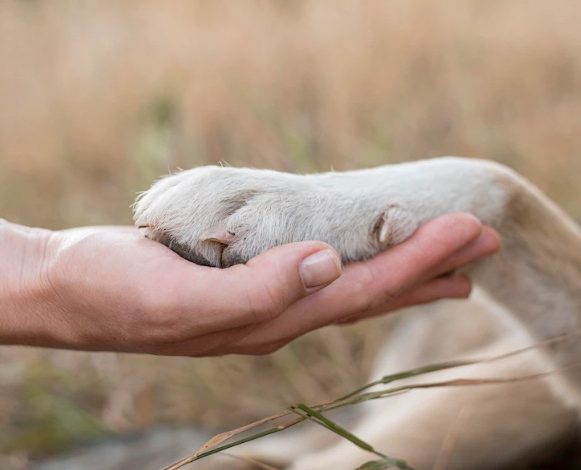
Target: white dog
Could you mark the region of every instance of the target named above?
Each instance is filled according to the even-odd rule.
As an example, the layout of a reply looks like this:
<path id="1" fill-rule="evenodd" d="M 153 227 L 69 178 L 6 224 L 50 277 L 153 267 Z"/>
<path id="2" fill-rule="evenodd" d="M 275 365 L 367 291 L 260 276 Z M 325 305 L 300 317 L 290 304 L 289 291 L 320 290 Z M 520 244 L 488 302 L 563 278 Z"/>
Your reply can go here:
<path id="1" fill-rule="evenodd" d="M 500 232 L 504 245 L 501 253 L 466 269 L 478 287 L 471 302 L 447 301 L 431 307 L 437 311 L 405 314 L 389 332 L 372 380 L 387 373 L 449 359 L 490 356 L 566 334 L 567 338 L 508 360 L 484 363 L 431 375 L 421 380 L 439 380 L 457 377 L 512 377 L 558 370 L 549 381 L 537 380 L 502 384 L 420 390 L 371 403 L 353 431 L 385 453 L 403 459 L 418 469 L 474 469 L 521 468 L 575 438 L 578 411 L 581 407 L 581 338 L 575 334 L 581 328 L 581 233 L 578 227 L 534 186 L 504 166 L 485 161 L 457 158 L 443 158 L 349 172 L 295 175 L 263 170 L 203 167 L 168 176 L 155 183 L 135 204 L 135 221 L 150 238 L 162 242 L 187 259 L 200 264 L 223 267 L 243 262 L 275 245 L 304 240 L 323 240 L 336 248 L 346 262 L 365 259 L 408 238 L 420 224 L 441 214 L 458 211 L 470 212 Z M 352 470 L 372 457 L 344 440 L 323 447 L 312 439 L 285 444 L 283 436 L 248 450 L 296 470 Z"/>

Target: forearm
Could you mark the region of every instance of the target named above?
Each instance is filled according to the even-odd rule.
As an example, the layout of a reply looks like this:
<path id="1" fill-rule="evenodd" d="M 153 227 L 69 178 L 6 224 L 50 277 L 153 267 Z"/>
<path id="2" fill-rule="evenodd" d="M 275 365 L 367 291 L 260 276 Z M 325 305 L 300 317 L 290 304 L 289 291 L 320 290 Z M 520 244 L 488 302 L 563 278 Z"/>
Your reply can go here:
<path id="1" fill-rule="evenodd" d="M 48 258 L 47 253 L 51 232 L 47 230 L 30 229 L 0 220 L 0 344 L 50 345 L 54 339 L 53 324 L 55 306 L 47 273 Z"/>

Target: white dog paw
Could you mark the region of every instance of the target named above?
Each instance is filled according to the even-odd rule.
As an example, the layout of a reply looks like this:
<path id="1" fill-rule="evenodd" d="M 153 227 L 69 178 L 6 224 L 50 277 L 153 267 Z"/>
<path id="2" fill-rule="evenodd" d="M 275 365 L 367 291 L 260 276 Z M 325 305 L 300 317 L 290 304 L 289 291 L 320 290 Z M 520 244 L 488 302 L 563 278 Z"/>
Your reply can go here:
<path id="1" fill-rule="evenodd" d="M 304 240 L 322 240 L 336 248 L 346 262 L 365 259 L 390 246 L 402 242 L 414 232 L 418 225 L 413 216 L 400 206 L 378 201 L 360 192 L 352 193 L 338 181 L 326 179 L 322 185 L 316 176 L 300 176 L 271 171 L 214 167 L 202 167 L 165 177 L 157 182 L 137 200 L 135 207 L 135 222 L 149 238 L 163 243 L 185 258 L 198 264 L 225 267 L 244 262 L 273 246 Z"/>

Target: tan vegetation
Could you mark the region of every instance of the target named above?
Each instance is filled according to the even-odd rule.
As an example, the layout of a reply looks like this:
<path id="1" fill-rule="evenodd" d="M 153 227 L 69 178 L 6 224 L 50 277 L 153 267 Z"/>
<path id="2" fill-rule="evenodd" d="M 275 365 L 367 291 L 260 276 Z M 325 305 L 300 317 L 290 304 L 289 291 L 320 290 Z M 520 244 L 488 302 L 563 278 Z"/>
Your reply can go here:
<path id="1" fill-rule="evenodd" d="M 172 168 L 219 162 L 300 171 L 352 168 L 445 154 L 453 154 L 498 159 L 524 173 L 576 218 L 581 218 L 578 190 L 581 171 L 581 31 L 578 25 L 579 2 L 574 0 L 481 2 L 476 0 L 409 0 L 195 1 L 111 0 L 42 2 L 7 0 L 0 4 L 0 216 L 27 224 L 59 228 L 82 224 L 131 223 L 129 206 L 138 190 L 145 189 L 154 177 Z M 231 427 L 299 400 L 314 402 L 339 395 L 364 381 L 378 332 L 370 333 L 363 325 L 349 329 L 328 329 L 305 338 L 269 358 L 175 359 L 6 348 L 0 351 L 0 429 L 0 451 L 13 456 L 13 462 L 61 449 L 82 438 L 148 427 L 160 423 L 203 423 L 220 428 Z"/>

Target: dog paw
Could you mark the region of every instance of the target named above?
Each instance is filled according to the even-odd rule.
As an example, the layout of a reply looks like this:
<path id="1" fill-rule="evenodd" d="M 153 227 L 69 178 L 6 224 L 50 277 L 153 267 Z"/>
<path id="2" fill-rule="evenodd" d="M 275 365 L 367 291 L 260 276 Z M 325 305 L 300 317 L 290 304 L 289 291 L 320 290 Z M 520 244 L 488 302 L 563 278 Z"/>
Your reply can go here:
<path id="1" fill-rule="evenodd" d="M 198 264 L 219 267 L 226 267 L 244 262 L 270 248 L 282 244 L 306 240 L 320 240 L 328 243 L 338 251 L 345 262 L 366 259 L 391 246 L 402 242 L 416 230 L 418 224 L 414 217 L 402 207 L 388 201 L 379 201 L 371 194 L 351 191 L 338 179 L 296 175 L 265 170 L 241 169 L 225 167 L 201 167 L 162 178 L 137 199 L 134 209 L 135 224 L 142 229 L 148 238 L 161 242 L 183 257 Z"/>

